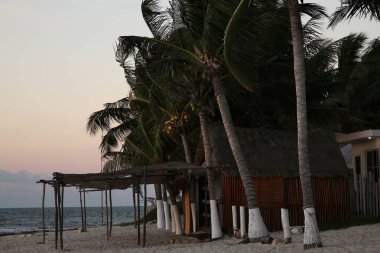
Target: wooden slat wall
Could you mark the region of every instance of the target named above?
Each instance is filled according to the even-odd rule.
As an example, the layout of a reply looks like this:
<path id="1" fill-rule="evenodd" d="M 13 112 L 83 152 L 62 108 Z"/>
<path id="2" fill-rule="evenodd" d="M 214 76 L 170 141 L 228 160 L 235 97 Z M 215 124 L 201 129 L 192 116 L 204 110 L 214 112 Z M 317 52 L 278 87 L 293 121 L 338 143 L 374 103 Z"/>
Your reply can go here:
<path id="1" fill-rule="evenodd" d="M 232 208 L 231 210 L 232 205 L 237 205 L 237 213 L 239 217 L 239 206 L 247 206 L 247 202 L 245 196 L 243 184 L 241 182 L 240 178 L 234 177 L 230 177 L 222 176 L 222 184 L 223 188 L 222 195 L 222 201 L 224 205 L 223 225 L 222 225 L 225 232 L 229 232 L 232 231 Z M 246 212 L 246 217 L 248 217 L 247 214 Z"/>
<path id="2" fill-rule="evenodd" d="M 290 225 L 303 225 L 302 193 L 299 178 L 264 177 L 266 178 L 253 178 L 254 182 L 254 186 L 262 215 L 267 227 L 271 231 L 277 231 L 282 229 L 280 207 L 289 207 Z M 346 178 L 320 178 L 314 177 L 312 181 L 318 221 L 321 224 L 348 220 L 350 216 L 350 207 L 348 181 Z M 223 227 L 226 233 L 232 231 L 232 215 L 231 206 L 234 205 L 240 206 L 241 205 L 247 206 L 244 190 L 240 178 L 222 176 L 223 192 L 222 200 L 224 205 Z"/>
<path id="3" fill-rule="evenodd" d="M 284 203 L 283 193 L 284 187 L 284 181 L 282 177 L 273 177 L 259 178 L 253 177 L 254 186 L 259 204 L 262 215 L 267 226 L 270 231 L 281 230 L 281 222 L 280 209 Z M 223 190 L 222 199 L 224 206 L 223 227 L 225 232 L 229 232 L 232 231 L 232 214 L 231 205 L 237 205 L 237 209 L 239 210 L 239 206 L 246 206 L 246 217 L 248 217 L 247 205 L 244 188 L 239 177 L 229 177 L 223 176 L 222 179 Z"/>
<path id="4" fill-rule="evenodd" d="M 317 219 L 319 224 L 324 224 L 349 220 L 350 216 L 350 203 L 349 196 L 348 181 L 346 178 L 338 177 L 331 178 L 327 177 L 321 178 L 313 177 L 312 182 L 314 197 L 314 201 L 316 205 Z M 287 201 L 289 210 L 290 225 L 303 225 L 304 221 L 302 205 L 302 193 L 299 178 L 287 178 L 285 184 L 285 188 L 288 195 Z"/>
<path id="5" fill-rule="evenodd" d="M 192 231 L 191 212 L 190 193 L 189 189 L 186 184 L 186 186 L 182 189 L 183 193 L 182 200 L 183 204 L 184 222 L 184 233 L 186 234 L 190 234 Z"/>

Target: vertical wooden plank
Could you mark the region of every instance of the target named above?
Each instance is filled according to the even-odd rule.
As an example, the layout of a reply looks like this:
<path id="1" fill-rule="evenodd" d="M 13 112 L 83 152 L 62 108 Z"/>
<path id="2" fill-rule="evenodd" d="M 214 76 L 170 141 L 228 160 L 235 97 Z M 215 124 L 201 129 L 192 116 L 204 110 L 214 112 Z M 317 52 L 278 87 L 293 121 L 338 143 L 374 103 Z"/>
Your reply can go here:
<path id="1" fill-rule="evenodd" d="M 61 188 L 61 214 L 60 218 L 61 216 L 60 227 L 60 241 L 61 249 L 63 249 L 63 229 L 64 213 L 64 185 L 62 185 Z"/>
<path id="2" fill-rule="evenodd" d="M 137 202 L 138 206 L 137 210 L 138 214 L 138 221 L 137 225 L 138 229 L 138 245 L 140 245 L 140 192 L 138 192 L 137 197 Z M 137 177 L 137 181 L 138 189 L 140 189 L 140 179 L 141 178 Z"/>
<path id="3" fill-rule="evenodd" d="M 42 222 L 43 238 L 43 243 L 45 243 L 45 235 L 46 237 L 45 228 L 45 198 L 46 184 L 47 183 L 43 182 L 43 186 L 42 203 Z"/>
<path id="4" fill-rule="evenodd" d="M 101 224 L 103 228 L 104 222 L 104 210 L 103 195 L 103 190 L 100 191 L 101 195 L 101 216 L 102 214 L 101 220 Z"/>
<path id="5" fill-rule="evenodd" d="M 109 236 L 110 238 L 112 234 L 113 220 L 113 212 L 112 197 L 112 189 L 110 186 L 109 192 L 110 212 L 110 217 Z"/>
<path id="6" fill-rule="evenodd" d="M 83 188 L 83 200 L 84 204 L 83 202 L 84 206 L 83 206 L 84 208 L 84 230 L 87 231 L 87 216 L 86 201 L 86 188 Z"/>
<path id="7" fill-rule="evenodd" d="M 147 212 L 147 194 L 146 177 L 146 172 L 144 168 L 144 176 L 143 174 L 144 180 L 144 217 L 143 234 L 143 245 L 141 246 L 145 247 L 146 239 L 146 232 Z"/>
<path id="8" fill-rule="evenodd" d="M 58 201 L 57 188 L 57 184 L 59 183 L 55 182 L 54 183 L 54 191 L 55 207 L 55 249 L 59 248 L 58 247 Z"/>
<path id="9" fill-rule="evenodd" d="M 80 186 L 79 188 L 80 200 L 81 216 L 82 228 L 82 232 L 85 230 L 84 225 L 84 219 L 83 208 L 82 195 L 82 191 Z"/>
<path id="10" fill-rule="evenodd" d="M 109 216 L 108 201 L 108 187 L 105 188 L 105 193 L 106 209 L 106 228 L 107 236 L 107 240 L 109 240 Z"/>

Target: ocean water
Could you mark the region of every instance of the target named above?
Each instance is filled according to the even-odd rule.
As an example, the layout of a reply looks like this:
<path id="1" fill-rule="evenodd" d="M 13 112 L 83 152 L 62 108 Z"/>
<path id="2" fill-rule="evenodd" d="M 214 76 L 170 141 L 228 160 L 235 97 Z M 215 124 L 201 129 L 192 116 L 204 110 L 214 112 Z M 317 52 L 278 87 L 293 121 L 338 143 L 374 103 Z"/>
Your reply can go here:
<path id="1" fill-rule="evenodd" d="M 29 232 L 42 231 L 42 208 L 0 208 L 0 235 L 15 234 Z M 81 226 L 81 216 L 80 207 L 64 207 L 64 211 L 63 215 L 64 219 L 64 230 L 75 229 Z M 113 224 L 117 225 L 121 223 L 130 222 L 134 221 L 134 214 L 133 207 L 129 206 L 124 206 L 120 207 L 113 207 Z M 86 207 L 87 225 L 88 228 L 102 226 L 102 207 Z M 55 226 L 55 208 L 45 208 L 45 226 L 47 230 L 53 231 Z M 103 216 L 105 225 L 106 217 L 105 208 L 104 207 Z M 141 217 L 143 213 L 141 209 Z"/>

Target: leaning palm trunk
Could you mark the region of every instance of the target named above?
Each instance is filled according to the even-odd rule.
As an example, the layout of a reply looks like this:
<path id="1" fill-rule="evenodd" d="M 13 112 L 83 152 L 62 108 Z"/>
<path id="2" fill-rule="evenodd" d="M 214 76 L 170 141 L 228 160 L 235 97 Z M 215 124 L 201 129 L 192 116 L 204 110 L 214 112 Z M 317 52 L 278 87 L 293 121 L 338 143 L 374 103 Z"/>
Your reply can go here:
<path id="1" fill-rule="evenodd" d="M 215 190 L 215 173 L 211 167 L 210 169 L 212 157 L 211 150 L 211 146 L 209 140 L 209 136 L 207 127 L 207 123 L 206 116 L 204 111 L 200 111 L 199 114 L 201 129 L 202 136 L 204 147 L 205 155 L 205 159 L 207 170 L 208 187 L 210 203 L 211 225 L 211 235 L 212 239 L 219 238 L 223 236 L 220 224 L 219 218 L 216 201 Z"/>
<path id="2" fill-rule="evenodd" d="M 299 6 L 297 0 L 289 0 L 288 4 L 293 44 L 294 66 L 294 72 L 296 89 L 297 109 L 298 148 L 299 168 L 300 178 L 303 197 L 303 203 L 305 222 L 304 244 L 304 248 L 322 247 L 322 242 L 320 236 L 316 219 L 316 214 L 314 206 L 309 159 L 308 155 L 307 130 L 307 116 L 306 99 L 305 70 L 304 59 L 303 38 L 301 20 L 299 10 Z"/>
<path id="3" fill-rule="evenodd" d="M 186 162 L 190 164 L 192 163 L 191 160 L 191 156 L 190 149 L 188 143 L 187 138 L 185 133 L 181 133 L 180 135 L 182 142 L 184 150 Z"/>
<path id="4" fill-rule="evenodd" d="M 217 68 L 215 68 L 213 73 L 211 73 L 211 78 L 216 98 L 228 139 L 233 155 L 235 159 L 246 194 L 249 211 L 248 236 L 251 241 L 255 242 L 260 241 L 265 242 L 269 242 L 272 240 L 262 218 L 258 205 L 255 192 L 253 186 L 253 182 L 243 153 L 233 124 L 227 100 L 222 87 L 221 81 L 217 73 Z"/>
<path id="5" fill-rule="evenodd" d="M 161 184 L 155 184 L 156 199 L 157 213 L 157 228 L 160 229 L 165 229 L 165 222 L 164 211 L 164 207 L 163 203 L 162 196 Z"/>
<path id="6" fill-rule="evenodd" d="M 194 190 L 195 190 L 195 181 L 193 180 L 193 176 L 191 176 L 189 181 L 190 200 L 191 212 L 192 222 L 193 228 L 193 232 L 196 232 L 197 224 L 197 219 L 196 206 Z M 180 134 L 184 150 L 186 162 L 190 164 L 192 163 L 191 159 L 191 155 L 189 145 L 185 133 L 182 133 Z M 191 171 L 189 171 L 190 175 L 191 175 Z"/>

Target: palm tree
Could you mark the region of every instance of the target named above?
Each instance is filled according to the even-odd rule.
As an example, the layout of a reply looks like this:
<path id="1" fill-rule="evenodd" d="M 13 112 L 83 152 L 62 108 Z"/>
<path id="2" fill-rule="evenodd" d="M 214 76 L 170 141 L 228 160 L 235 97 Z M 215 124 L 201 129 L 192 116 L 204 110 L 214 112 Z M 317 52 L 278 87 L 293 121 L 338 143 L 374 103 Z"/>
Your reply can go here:
<path id="1" fill-rule="evenodd" d="M 294 73 L 296 89 L 297 107 L 297 119 L 298 141 L 298 154 L 300 178 L 303 197 L 303 204 L 305 221 L 304 244 L 304 249 L 315 247 L 322 247 L 322 243 L 317 224 L 312 190 L 310 164 L 309 160 L 307 134 L 307 118 L 306 95 L 306 79 L 304 57 L 305 57 L 301 19 L 298 1 L 296 0 L 288 0 L 289 15 L 290 19 L 292 37 L 293 47 L 294 69 Z"/>
<path id="2" fill-rule="evenodd" d="M 134 47 L 145 53 L 161 51 L 165 52 L 165 62 L 169 59 L 181 66 L 186 65 L 193 69 L 198 69 L 212 84 L 217 102 L 230 144 L 245 188 L 248 204 L 250 211 L 250 231 L 256 231 L 250 234 L 255 241 L 264 238 L 270 238 L 257 205 L 252 179 L 246 162 L 243 155 L 233 124 L 226 97 L 224 93 L 222 80 L 223 72 L 223 55 L 221 49 L 223 45 L 223 36 L 225 28 L 235 6 L 235 1 L 179 1 L 183 24 L 188 30 L 178 29 L 175 39 L 177 43 L 174 41 L 159 39 L 163 36 L 155 36 L 155 38 L 151 38 L 132 36 L 124 36 L 119 38 L 118 49 L 128 54 L 134 53 Z M 222 235 L 220 229 L 212 229 L 212 238 L 216 238 Z M 216 209 L 216 201 L 211 198 L 210 203 L 211 208 Z M 219 219 L 212 218 L 211 221 Z M 218 212 L 211 212 L 212 215 Z M 193 42 L 189 45 L 189 41 Z M 181 39 L 178 44 L 178 39 Z"/>
<path id="3" fill-rule="evenodd" d="M 379 124 L 377 107 L 379 99 L 379 82 L 377 77 L 380 71 L 379 64 L 380 45 L 378 38 L 367 43 L 368 40 L 364 34 L 351 34 L 334 42 L 335 48 L 333 58 L 336 63 L 334 68 L 333 89 L 331 89 L 325 103 L 329 107 L 336 111 L 336 122 L 333 128 L 340 132 L 352 132 L 375 127 Z"/>

